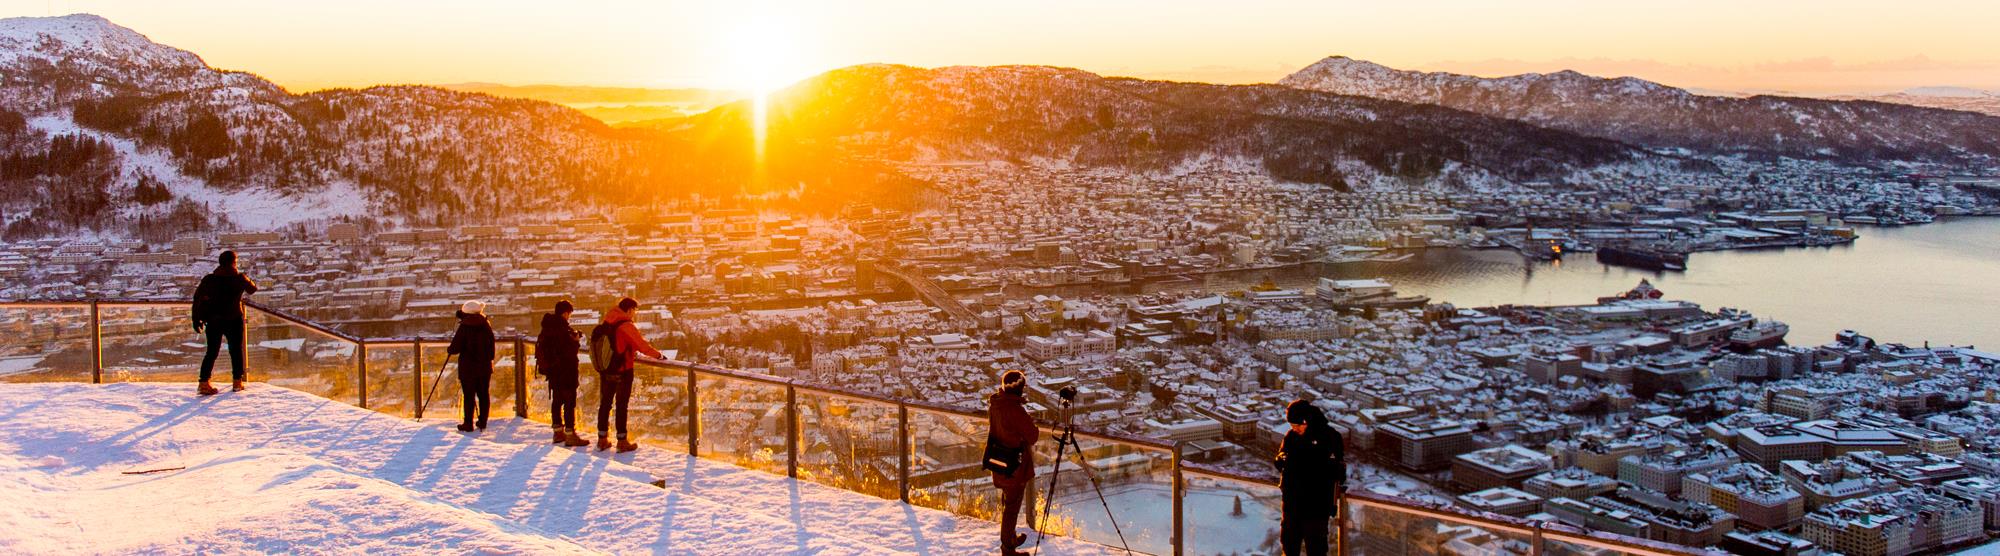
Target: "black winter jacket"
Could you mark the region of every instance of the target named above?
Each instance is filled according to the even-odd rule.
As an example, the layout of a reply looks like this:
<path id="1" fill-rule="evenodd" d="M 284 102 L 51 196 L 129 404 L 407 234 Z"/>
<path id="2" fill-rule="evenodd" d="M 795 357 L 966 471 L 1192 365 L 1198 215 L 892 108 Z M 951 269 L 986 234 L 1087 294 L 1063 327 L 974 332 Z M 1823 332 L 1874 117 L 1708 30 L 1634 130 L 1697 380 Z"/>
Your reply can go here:
<path id="1" fill-rule="evenodd" d="M 1343 440 L 1339 432 L 1330 427 L 1315 410 L 1314 418 L 1309 418 L 1305 433 L 1289 432 L 1282 442 L 1279 454 L 1274 462 L 1280 473 L 1280 486 L 1286 514 L 1291 514 L 1295 511 L 1319 512 L 1330 511 L 1337 489 L 1345 485 L 1346 477 Z"/>
<path id="2" fill-rule="evenodd" d="M 494 335 L 487 317 L 477 314 L 471 314 L 460 311 L 455 314 L 460 319 L 460 323 L 447 350 L 449 354 L 459 355 L 459 375 L 490 375 L 493 369 L 493 361 L 495 356 Z"/>
<path id="3" fill-rule="evenodd" d="M 203 277 L 196 288 L 191 305 L 191 318 L 198 323 L 243 321 L 242 297 L 259 291 L 257 285 L 232 267 L 218 267 L 215 271 Z"/>
<path id="4" fill-rule="evenodd" d="M 547 379 L 551 388 L 575 388 L 578 384 L 579 352 L 580 333 L 571 326 L 567 319 L 554 313 L 545 313 L 542 318 L 536 342 L 536 361 L 538 372 Z"/>

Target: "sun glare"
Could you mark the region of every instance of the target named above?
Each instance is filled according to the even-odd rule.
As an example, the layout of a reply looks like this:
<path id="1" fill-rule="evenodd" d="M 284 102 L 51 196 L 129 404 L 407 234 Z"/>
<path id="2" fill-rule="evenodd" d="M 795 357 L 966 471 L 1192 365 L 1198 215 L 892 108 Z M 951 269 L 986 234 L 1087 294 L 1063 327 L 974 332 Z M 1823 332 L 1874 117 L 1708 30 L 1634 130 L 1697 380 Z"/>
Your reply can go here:
<path id="1" fill-rule="evenodd" d="M 752 103 L 752 129 L 757 157 L 761 162 L 768 134 L 770 94 L 803 75 L 803 66 L 797 39 L 801 30 L 785 18 L 764 9 L 750 14 L 724 35 L 727 65 L 725 69 L 724 86 L 747 93 Z"/>

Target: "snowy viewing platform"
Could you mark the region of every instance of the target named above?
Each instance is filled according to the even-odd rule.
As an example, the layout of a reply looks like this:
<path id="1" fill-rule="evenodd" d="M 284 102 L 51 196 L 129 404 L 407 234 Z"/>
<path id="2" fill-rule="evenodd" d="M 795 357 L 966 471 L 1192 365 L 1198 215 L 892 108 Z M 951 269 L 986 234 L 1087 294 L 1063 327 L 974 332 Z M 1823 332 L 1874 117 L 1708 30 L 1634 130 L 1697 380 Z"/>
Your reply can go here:
<path id="1" fill-rule="evenodd" d="M 305 552 L 404 553 L 980 554 L 994 552 L 997 524 L 708 460 L 652 445 L 626 455 L 550 445 L 545 424 L 514 418 L 495 419 L 487 431 L 471 435 L 452 430 L 453 421 L 400 418 L 260 382 L 246 391 L 199 398 L 187 383 L 0 384 L 0 554 Z M 1043 554 L 1109 554 L 1123 551 L 1052 535 L 1043 542 Z"/>

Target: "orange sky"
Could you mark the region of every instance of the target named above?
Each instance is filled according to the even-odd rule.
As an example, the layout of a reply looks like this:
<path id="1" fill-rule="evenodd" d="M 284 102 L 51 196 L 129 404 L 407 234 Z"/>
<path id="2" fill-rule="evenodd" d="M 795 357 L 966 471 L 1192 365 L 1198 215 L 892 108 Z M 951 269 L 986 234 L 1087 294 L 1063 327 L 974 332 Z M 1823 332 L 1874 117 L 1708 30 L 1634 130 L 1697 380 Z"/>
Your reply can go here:
<path id="1" fill-rule="evenodd" d="M 1327 55 L 1340 54 L 1404 68 L 1460 71 L 1487 75 L 1572 68 L 1599 75 L 1633 75 L 1681 86 L 1730 90 L 1780 90 L 1810 93 L 1883 91 L 1939 85 L 2000 89 L 2000 2 L 1910 0 L 1892 3 L 1833 0 L 1638 2 L 1530 0 L 1284 1 L 1248 0 L 1122 0 L 974 2 L 882 1 L 770 2 L 367 0 L 312 2 L 264 0 L 0 0 L 0 16 L 94 13 L 201 56 L 217 67 L 253 71 L 295 89 L 394 83 L 490 82 L 748 88 L 757 82 L 789 80 L 850 63 L 887 62 L 921 65 L 1049 64 L 1120 75 L 1229 82 L 1267 82 Z"/>

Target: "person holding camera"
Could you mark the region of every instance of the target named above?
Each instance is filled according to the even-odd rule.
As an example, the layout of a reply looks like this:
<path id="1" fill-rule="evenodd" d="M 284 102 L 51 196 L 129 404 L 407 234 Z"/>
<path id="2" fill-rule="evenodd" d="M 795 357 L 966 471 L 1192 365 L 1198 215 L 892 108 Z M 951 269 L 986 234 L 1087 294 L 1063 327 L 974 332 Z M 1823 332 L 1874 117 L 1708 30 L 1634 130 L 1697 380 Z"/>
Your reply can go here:
<path id="1" fill-rule="evenodd" d="M 1285 416 L 1292 429 L 1283 440 L 1274 463 L 1280 473 L 1282 507 L 1280 537 L 1283 554 L 1287 556 L 1325 556 L 1328 552 L 1328 523 L 1332 517 L 1338 494 L 1345 489 L 1346 472 L 1341 434 L 1331 427 L 1322 411 L 1303 399 L 1289 403 Z"/>
<path id="2" fill-rule="evenodd" d="M 990 455 L 1001 451 L 1015 457 L 1013 462 L 990 462 L 987 468 L 993 470 L 993 484 L 1000 490 L 1003 509 L 1001 520 L 1001 546 L 1003 555 L 1022 554 L 1016 550 L 1026 542 L 1027 534 L 1016 534 L 1016 524 L 1022 508 L 1027 488 L 1035 477 L 1033 446 L 1039 441 L 1040 431 L 1025 407 L 1025 376 L 1020 370 L 1009 370 L 1002 376 L 1002 387 L 989 397 L 989 443 L 998 445 L 988 450 Z M 1011 468 L 1011 472 L 1005 473 L 996 468 Z"/>

